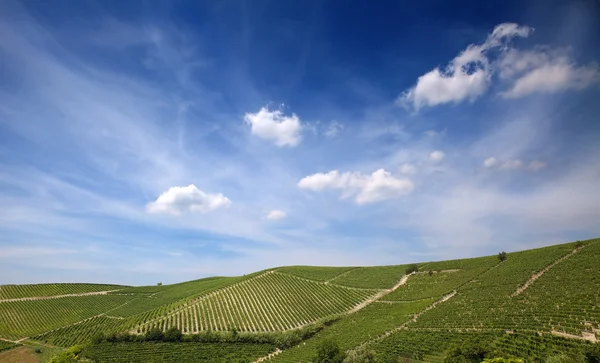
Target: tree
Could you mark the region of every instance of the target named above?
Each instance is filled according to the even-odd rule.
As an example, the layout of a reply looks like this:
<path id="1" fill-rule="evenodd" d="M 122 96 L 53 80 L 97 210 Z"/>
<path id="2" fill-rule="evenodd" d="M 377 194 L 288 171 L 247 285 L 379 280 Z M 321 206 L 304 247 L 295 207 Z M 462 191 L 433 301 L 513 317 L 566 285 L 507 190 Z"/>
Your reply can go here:
<path id="1" fill-rule="evenodd" d="M 411 264 L 406 268 L 405 272 L 407 275 L 412 273 L 414 272 L 418 272 L 419 269 L 417 264 Z"/>
<path id="2" fill-rule="evenodd" d="M 430 269 L 428 273 L 430 277 L 431 276 L 433 275 L 433 271 L 431 270 Z"/>
<path id="3" fill-rule="evenodd" d="M 444 363 L 481 363 L 485 358 L 489 358 L 495 355 L 489 344 L 477 339 L 472 338 L 466 340 L 460 345 L 455 346 L 448 351 L 444 360 Z"/>
<path id="4" fill-rule="evenodd" d="M 158 286 L 162 286 L 162 282 L 158 282 L 157 285 Z"/>
<path id="5" fill-rule="evenodd" d="M 575 248 L 578 249 L 583 247 L 583 242 L 578 240 L 575 244 Z"/>
<path id="6" fill-rule="evenodd" d="M 148 341 L 162 341 L 164 337 L 164 335 L 163 331 L 158 328 L 155 328 L 148 330 L 145 335 L 145 340 Z"/>
<path id="7" fill-rule="evenodd" d="M 163 340 L 167 342 L 178 342 L 182 340 L 182 332 L 176 327 L 171 327 L 165 332 Z"/>
<path id="8" fill-rule="evenodd" d="M 600 345 L 596 344 L 587 349 L 584 354 L 586 362 L 589 363 L 600 363 Z"/>
<path id="9" fill-rule="evenodd" d="M 375 355 L 373 351 L 368 349 L 366 345 L 362 345 L 362 346 L 350 351 L 347 355 L 343 362 L 344 363 L 375 363 Z"/>
<path id="10" fill-rule="evenodd" d="M 315 359 L 314 358 L 314 363 L 342 363 L 345 358 L 345 352 L 341 351 L 337 343 L 331 339 L 327 339 L 320 343 L 317 347 L 317 355 Z"/>
<path id="11" fill-rule="evenodd" d="M 507 258 L 507 253 L 503 251 L 499 253 L 498 256 L 499 261 L 502 262 L 506 260 Z"/>

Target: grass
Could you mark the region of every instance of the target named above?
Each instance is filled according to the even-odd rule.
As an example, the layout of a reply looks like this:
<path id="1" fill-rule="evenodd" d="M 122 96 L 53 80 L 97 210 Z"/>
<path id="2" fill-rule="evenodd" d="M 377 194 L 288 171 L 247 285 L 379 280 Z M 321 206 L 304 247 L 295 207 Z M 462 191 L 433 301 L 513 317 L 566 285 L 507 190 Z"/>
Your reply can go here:
<path id="1" fill-rule="evenodd" d="M 352 270 L 336 279 L 333 283 L 340 285 L 351 287 L 373 289 L 388 289 L 392 287 L 401 279 L 405 272 L 407 265 L 395 265 L 393 266 L 361 267 Z"/>

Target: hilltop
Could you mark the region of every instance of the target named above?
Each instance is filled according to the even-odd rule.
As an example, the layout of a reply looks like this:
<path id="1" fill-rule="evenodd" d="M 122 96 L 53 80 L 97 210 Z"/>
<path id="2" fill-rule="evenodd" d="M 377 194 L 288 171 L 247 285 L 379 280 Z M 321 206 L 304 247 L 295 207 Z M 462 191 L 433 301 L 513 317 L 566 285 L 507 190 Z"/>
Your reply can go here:
<path id="1" fill-rule="evenodd" d="M 310 361 L 321 343 L 332 338 L 344 352 L 363 347 L 373 352 L 377 361 L 386 362 L 399 360 L 442 361 L 450 348 L 468 339 L 484 340 L 498 354 L 536 361 L 561 353 L 579 354 L 600 341 L 600 238 L 511 253 L 502 258 L 495 256 L 405 265 L 366 267 L 327 267 L 293 266 L 274 268 L 239 277 L 214 277 L 170 285 L 137 287 L 114 285 L 76 284 L 0 285 L 0 352 L 0 358 L 18 349 L 43 352 L 35 355 L 43 361 L 48 355 L 75 345 L 84 347 L 76 355 L 100 362 L 193 361 L 256 361 L 287 362 Z M 171 339 L 161 335 L 158 342 L 142 341 L 153 332 L 180 331 L 184 336 Z"/>

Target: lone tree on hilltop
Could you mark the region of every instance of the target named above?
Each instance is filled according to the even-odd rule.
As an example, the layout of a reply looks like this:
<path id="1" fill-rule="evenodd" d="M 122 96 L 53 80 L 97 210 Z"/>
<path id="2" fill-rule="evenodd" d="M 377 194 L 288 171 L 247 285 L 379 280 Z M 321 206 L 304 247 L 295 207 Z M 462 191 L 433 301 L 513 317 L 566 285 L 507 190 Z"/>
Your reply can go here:
<path id="1" fill-rule="evenodd" d="M 162 282 L 158 282 L 157 285 L 158 286 L 162 286 Z"/>
<path id="2" fill-rule="evenodd" d="M 507 253 L 503 251 L 499 253 L 498 256 L 499 261 L 502 262 L 506 260 L 507 258 Z"/>

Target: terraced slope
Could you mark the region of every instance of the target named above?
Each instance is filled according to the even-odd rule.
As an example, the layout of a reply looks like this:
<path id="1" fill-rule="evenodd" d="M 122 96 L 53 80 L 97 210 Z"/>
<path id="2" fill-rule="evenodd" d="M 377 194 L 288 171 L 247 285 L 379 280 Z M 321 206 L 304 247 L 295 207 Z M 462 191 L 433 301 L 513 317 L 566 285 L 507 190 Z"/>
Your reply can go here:
<path id="1" fill-rule="evenodd" d="M 402 277 L 405 273 L 407 265 L 394 265 L 392 266 L 360 267 L 351 270 L 335 279 L 332 283 L 339 285 L 358 288 L 375 289 L 388 289 L 394 286 Z"/>
<path id="2" fill-rule="evenodd" d="M 296 276 L 305 278 L 317 281 L 328 281 L 333 280 L 345 273 L 356 268 L 353 267 L 330 267 L 308 266 L 290 266 L 286 267 L 277 268 L 276 271 L 289 274 Z"/>
<path id="3" fill-rule="evenodd" d="M 134 298 L 128 295 L 97 295 L 93 296 L 85 296 L 71 297 L 43 300 L 33 300 L 0 302 L 0 338 L 15 340 L 36 335 L 64 326 L 73 324 L 85 319 L 105 313 L 130 301 Z"/>
<path id="4" fill-rule="evenodd" d="M 117 285 L 95 284 L 67 283 L 58 283 L 54 284 L 39 284 L 17 285 L 0 285 L 0 300 L 13 299 L 32 297 L 44 297 L 75 294 L 82 294 L 94 292 L 110 291 L 122 289 L 126 288 L 128 286 Z"/>
<path id="5" fill-rule="evenodd" d="M 143 332 L 153 327 L 158 327 L 164 330 L 174 326 L 186 333 L 193 333 L 204 330 L 227 331 L 234 328 L 239 331 L 252 332 L 284 331 L 300 327 L 349 310 L 376 293 L 377 290 L 353 289 L 317 282 L 278 272 L 267 272 L 202 297 L 177 310 L 157 319 L 153 319 L 141 325 L 140 331 Z"/>
<path id="6" fill-rule="evenodd" d="M 521 294 L 513 296 L 516 291 L 535 274 L 573 251 L 574 245 L 562 245 L 510 254 L 506 261 L 482 274 L 474 281 L 464 285 L 452 301 L 440 308 L 425 314 L 415 326 L 419 328 L 438 329 L 477 329 L 547 331 L 557 331 L 582 337 L 582 331 L 592 335 L 598 332 L 600 319 L 600 268 L 600 241 L 595 240 L 587 243 L 580 252 L 574 254 L 555 265 L 533 283 Z"/>

